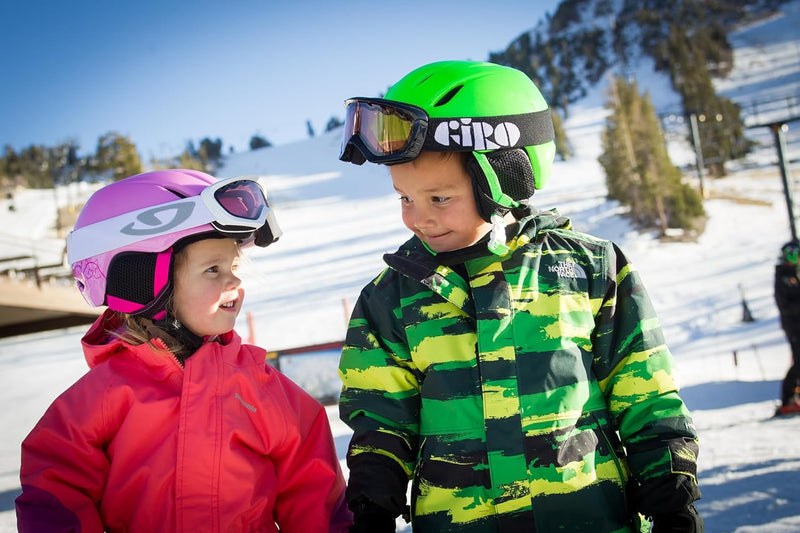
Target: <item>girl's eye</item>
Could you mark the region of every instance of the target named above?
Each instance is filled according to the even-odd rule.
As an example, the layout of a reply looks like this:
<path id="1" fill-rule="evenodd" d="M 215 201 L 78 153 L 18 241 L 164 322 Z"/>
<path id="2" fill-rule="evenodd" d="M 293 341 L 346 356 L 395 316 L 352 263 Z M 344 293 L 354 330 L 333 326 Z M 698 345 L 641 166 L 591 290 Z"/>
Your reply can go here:
<path id="1" fill-rule="evenodd" d="M 219 269 L 218 268 L 217 266 L 213 266 L 206 269 L 206 272 L 213 273 L 217 273 Z"/>
<path id="2" fill-rule="evenodd" d="M 433 203 L 443 203 L 447 202 L 450 198 L 449 197 L 439 196 L 434 196 L 432 199 Z"/>
<path id="3" fill-rule="evenodd" d="M 405 196 L 400 196 L 400 198 L 399 199 L 402 204 L 407 204 L 411 203 L 411 201 L 409 197 Z"/>

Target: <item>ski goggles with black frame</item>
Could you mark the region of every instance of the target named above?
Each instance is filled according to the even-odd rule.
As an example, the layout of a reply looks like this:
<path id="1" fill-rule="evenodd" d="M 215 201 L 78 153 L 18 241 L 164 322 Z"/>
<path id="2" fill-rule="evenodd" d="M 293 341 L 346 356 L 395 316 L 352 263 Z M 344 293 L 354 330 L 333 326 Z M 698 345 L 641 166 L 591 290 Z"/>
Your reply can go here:
<path id="1" fill-rule="evenodd" d="M 203 189 L 200 195 L 180 199 L 160 205 L 150 206 L 91 224 L 72 231 L 67 237 L 68 260 L 69 264 L 113 250 L 132 246 L 139 242 L 209 224 L 219 233 L 227 237 L 236 239 L 245 244 L 252 243 L 263 248 L 278 240 L 282 233 L 273 212 L 270 208 L 263 189 L 255 177 L 234 177 L 216 182 Z"/>
<path id="2" fill-rule="evenodd" d="M 345 101 L 345 120 L 342 144 L 339 159 L 359 165 L 367 161 L 387 165 L 403 163 L 415 159 L 422 150 L 441 151 L 481 151 L 516 148 L 541 144 L 551 141 L 555 138 L 550 109 L 524 114 L 484 117 L 432 118 L 421 108 L 409 104 L 378 98 L 353 98 Z"/>

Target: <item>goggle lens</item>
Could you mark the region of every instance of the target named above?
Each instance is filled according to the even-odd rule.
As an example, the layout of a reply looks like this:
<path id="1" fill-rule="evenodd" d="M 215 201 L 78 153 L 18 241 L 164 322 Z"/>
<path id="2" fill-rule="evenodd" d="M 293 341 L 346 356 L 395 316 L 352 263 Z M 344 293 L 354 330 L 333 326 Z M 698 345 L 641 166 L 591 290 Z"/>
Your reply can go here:
<path id="1" fill-rule="evenodd" d="M 405 110 L 389 105 L 358 100 L 347 103 L 344 134 L 343 155 L 355 136 L 359 139 L 364 149 L 368 150 L 367 159 L 384 157 L 404 152 L 412 142 L 415 132 L 414 128 L 417 118 Z"/>
<path id="2" fill-rule="evenodd" d="M 219 205 L 223 208 L 230 214 L 236 217 L 249 220 L 258 220 L 264 210 L 267 206 L 267 202 L 262 190 L 255 182 L 247 180 L 243 180 L 234 182 L 220 188 L 214 192 L 214 197 Z"/>

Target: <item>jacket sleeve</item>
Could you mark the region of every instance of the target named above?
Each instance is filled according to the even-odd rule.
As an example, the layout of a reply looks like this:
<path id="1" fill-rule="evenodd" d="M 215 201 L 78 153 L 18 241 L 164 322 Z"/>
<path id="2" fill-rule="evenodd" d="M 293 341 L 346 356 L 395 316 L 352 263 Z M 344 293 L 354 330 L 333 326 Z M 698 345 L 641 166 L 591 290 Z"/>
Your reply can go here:
<path id="1" fill-rule="evenodd" d="M 620 437 L 627 451 L 629 464 L 636 481 L 640 483 L 669 474 L 686 474 L 696 483 L 696 458 L 698 451 L 697 435 L 690 415 L 678 393 L 678 388 L 673 375 L 673 358 L 666 344 L 656 315 L 639 275 L 616 246 L 609 242 L 606 254 L 605 292 L 597 316 L 594 343 L 594 367 Z"/>
<path id="2" fill-rule="evenodd" d="M 92 393 L 93 385 L 85 376 L 54 401 L 22 444 L 20 479 L 23 493 L 16 499 L 18 530 L 22 532 L 63 532 L 67 531 L 102 532 L 103 527 L 98 508 L 109 466 L 105 452 L 100 400 L 102 393 Z"/>
<path id="3" fill-rule="evenodd" d="M 388 296 L 393 291 L 380 286 L 380 278 L 363 290 L 353 310 L 341 358 L 339 371 L 343 384 L 340 400 L 340 416 L 354 431 L 348 450 L 347 461 L 350 473 L 346 498 L 351 507 L 360 500 L 370 500 L 397 516 L 405 511 L 407 485 L 415 464 L 418 446 L 419 418 L 419 384 L 421 377 L 412 363 L 402 327 L 396 315 L 396 306 Z"/>
<path id="4" fill-rule="evenodd" d="M 303 533 L 313 531 L 337 533 L 346 533 L 352 523 L 352 515 L 348 509 L 344 498 L 345 482 L 338 459 L 326 411 L 318 402 L 283 375 L 278 374 L 288 405 L 288 412 L 282 414 L 288 426 L 286 436 L 277 453 L 275 464 L 278 482 L 278 489 L 275 507 L 276 522 L 282 532 L 291 533 Z"/>

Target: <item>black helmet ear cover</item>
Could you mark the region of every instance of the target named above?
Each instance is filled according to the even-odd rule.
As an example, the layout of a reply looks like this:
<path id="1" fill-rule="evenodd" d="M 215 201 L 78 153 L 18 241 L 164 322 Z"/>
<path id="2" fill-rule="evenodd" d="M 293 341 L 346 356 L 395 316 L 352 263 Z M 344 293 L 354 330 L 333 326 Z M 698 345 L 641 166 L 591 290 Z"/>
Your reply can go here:
<path id="1" fill-rule="evenodd" d="M 135 315 L 139 315 L 152 318 L 164 309 L 164 305 L 172 290 L 172 262 L 174 258 L 173 248 L 164 251 L 155 253 L 143 252 L 124 252 L 117 255 L 112 259 L 108 267 L 106 295 L 106 304 L 113 309 Z M 167 274 L 159 273 L 158 263 L 168 264 Z M 109 297 L 115 301 L 109 303 Z"/>
<path id="2" fill-rule="evenodd" d="M 506 150 L 498 150 L 486 153 L 472 152 L 467 159 L 467 170 L 472 180 L 477 208 L 481 218 L 489 222 L 493 213 L 504 215 L 513 208 L 518 206 L 518 202 L 530 198 L 535 192 L 533 171 L 527 152 L 523 149 L 517 148 Z M 503 198 L 492 194 L 492 188 L 489 182 L 490 178 L 496 180 Z M 485 158 L 494 176 L 488 176 L 478 158 Z"/>

